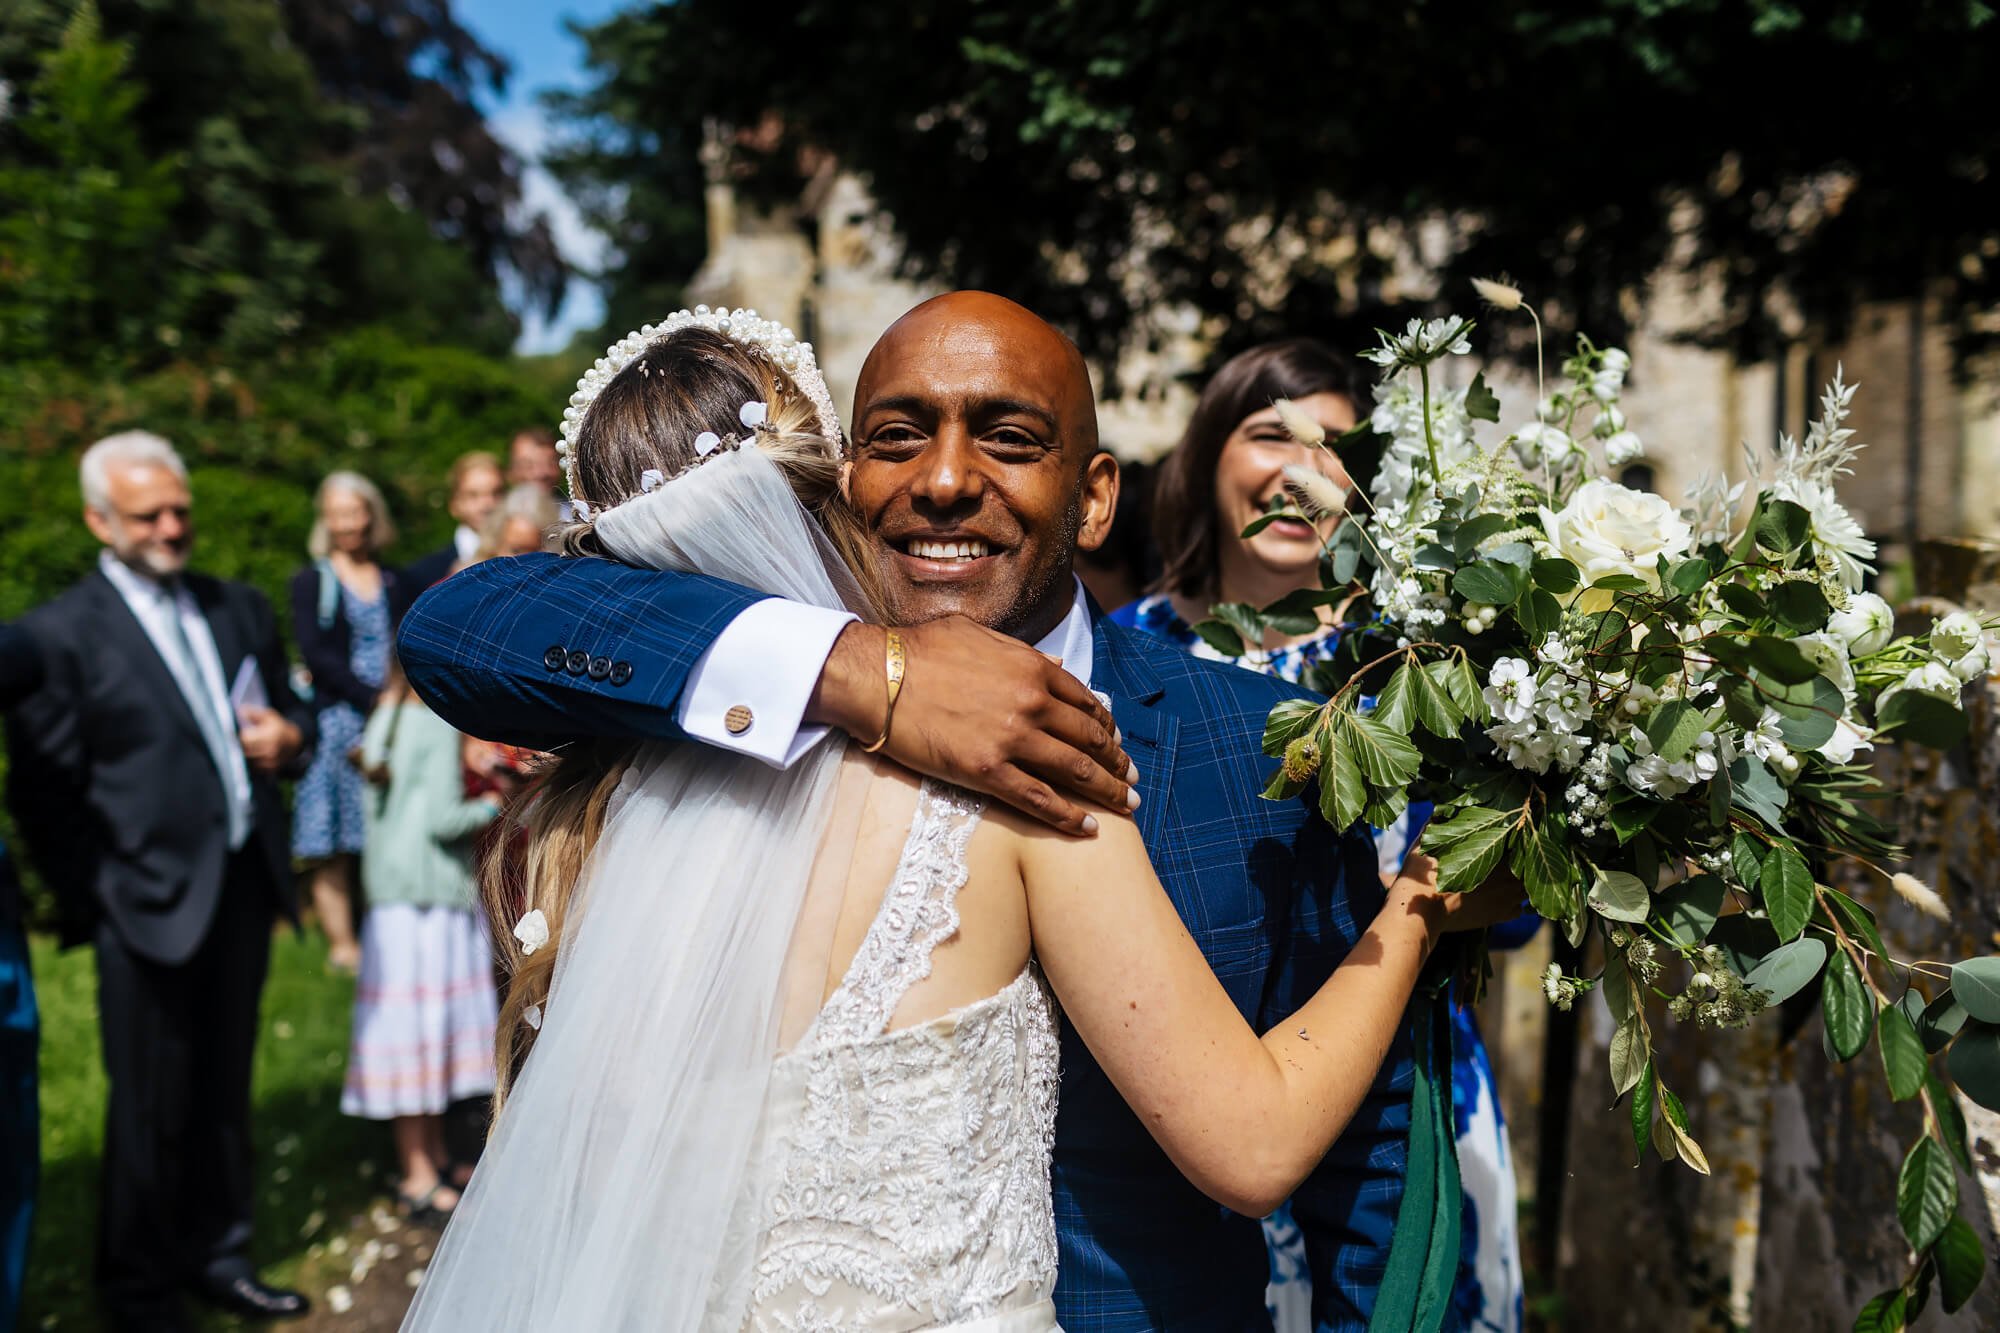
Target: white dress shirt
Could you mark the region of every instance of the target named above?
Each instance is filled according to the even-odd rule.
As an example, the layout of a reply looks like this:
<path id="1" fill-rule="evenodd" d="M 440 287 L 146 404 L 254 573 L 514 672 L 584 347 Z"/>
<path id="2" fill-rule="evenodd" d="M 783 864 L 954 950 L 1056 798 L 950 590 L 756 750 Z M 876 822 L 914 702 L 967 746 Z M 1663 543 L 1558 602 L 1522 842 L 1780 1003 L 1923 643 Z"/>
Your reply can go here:
<path id="1" fill-rule="evenodd" d="M 803 724 L 803 715 L 836 638 L 855 615 L 773 598 L 751 605 L 730 622 L 692 668 L 677 711 L 677 723 L 693 739 L 757 758 L 777 768 L 787 768 L 827 735 L 828 727 Z M 1062 658 L 1064 669 L 1088 687 L 1094 654 L 1091 620 L 1083 586 L 1078 580 L 1071 609 L 1059 625 L 1035 645 L 1039 651 Z M 738 733 L 730 731 L 729 715 L 745 709 L 751 723 Z"/>
<path id="2" fill-rule="evenodd" d="M 474 529 L 462 523 L 455 528 L 453 536 L 453 543 L 458 563 L 462 564 L 471 561 L 476 555 L 482 542 L 479 533 Z"/>
<path id="3" fill-rule="evenodd" d="M 192 594 L 181 584 L 173 587 L 138 572 L 106 550 L 100 553 L 100 569 L 132 612 L 177 683 L 191 710 L 203 706 L 197 700 L 204 695 L 212 716 L 222 720 L 225 752 L 218 764 L 231 808 L 230 849 L 240 849 L 248 837 L 253 798 L 248 768 L 237 732 L 226 672 L 210 628 Z M 172 621 L 175 616 L 194 654 L 196 676 L 191 678 Z"/>

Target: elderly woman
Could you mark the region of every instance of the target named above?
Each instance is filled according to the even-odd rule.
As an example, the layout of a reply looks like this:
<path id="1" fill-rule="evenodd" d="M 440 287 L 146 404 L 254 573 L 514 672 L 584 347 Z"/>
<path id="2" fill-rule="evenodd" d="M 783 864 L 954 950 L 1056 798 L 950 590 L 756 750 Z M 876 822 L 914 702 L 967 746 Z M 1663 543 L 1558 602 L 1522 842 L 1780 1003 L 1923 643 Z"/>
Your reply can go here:
<path id="1" fill-rule="evenodd" d="M 1352 428 L 1367 410 L 1366 386 L 1351 363 L 1316 340 L 1293 339 L 1257 346 L 1228 361 L 1206 385 L 1178 447 L 1158 465 L 1153 492 L 1154 533 L 1163 569 L 1152 594 L 1111 614 L 1113 620 L 1169 640 L 1193 653 L 1312 685 L 1311 670 L 1337 647 L 1343 608 L 1321 608 L 1321 624 L 1299 635 L 1272 632 L 1238 659 L 1227 659 L 1192 630 L 1216 602 L 1242 602 L 1263 607 L 1300 588 L 1317 587 L 1319 554 L 1338 520 L 1279 519 L 1247 539 L 1239 535 L 1285 488 L 1284 468 L 1291 463 L 1315 466 L 1341 491 L 1354 489 L 1345 463 L 1328 450 L 1307 449 L 1286 432 L 1272 403 L 1287 398 L 1321 425 L 1330 441 Z M 1466 1223 L 1454 1304 L 1456 1318 L 1469 1330 L 1519 1330 L 1523 1316 L 1513 1169 L 1487 1056 L 1468 1008 L 1455 1013 L 1453 1082 Z M 1273 1259 L 1270 1299 L 1278 1333 L 1298 1333 L 1311 1328 L 1310 1293 L 1300 1233 L 1282 1209 L 1265 1223 Z M 1395 873 L 1431 808 L 1421 801 L 1396 826 L 1377 831 L 1378 854 L 1385 877 Z M 1493 931 L 1496 946 L 1517 945 L 1533 933 L 1536 917 Z"/>
<path id="2" fill-rule="evenodd" d="M 482 527 L 478 550 L 470 563 L 492 558 L 526 554 L 547 549 L 550 534 L 562 521 L 562 510 L 548 490 L 537 485 L 522 484 L 512 487 Z"/>
<path id="3" fill-rule="evenodd" d="M 361 474 L 341 470 L 326 477 L 316 495 L 316 519 L 307 544 L 312 561 L 291 580 L 290 597 L 295 635 L 311 682 L 320 731 L 315 755 L 296 792 L 293 853 L 308 864 L 314 910 L 328 939 L 330 967 L 354 972 L 361 961 L 354 923 L 355 868 L 364 843 L 362 781 L 350 758 L 386 676 L 394 623 L 407 603 L 396 572 L 380 562 L 379 553 L 395 540 L 395 529 L 379 488 Z"/>

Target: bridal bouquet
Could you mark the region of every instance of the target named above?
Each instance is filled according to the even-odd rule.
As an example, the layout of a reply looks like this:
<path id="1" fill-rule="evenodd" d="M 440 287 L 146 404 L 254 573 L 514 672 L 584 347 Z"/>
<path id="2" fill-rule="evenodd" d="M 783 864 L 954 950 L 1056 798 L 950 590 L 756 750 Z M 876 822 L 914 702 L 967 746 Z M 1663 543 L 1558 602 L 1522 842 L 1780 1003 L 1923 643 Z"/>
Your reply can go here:
<path id="1" fill-rule="evenodd" d="M 1990 673 L 1986 627 L 1967 614 L 1947 615 L 1921 637 L 1894 637 L 1889 605 L 1860 587 L 1874 550 L 1835 488 L 1859 446 L 1844 422 L 1854 390 L 1836 375 L 1804 440 L 1781 437 L 1769 459 L 1748 454 L 1747 481 L 1699 480 L 1684 510 L 1615 478 L 1644 452 L 1618 406 L 1629 358 L 1583 338 L 1531 416 L 1502 431 L 1503 407 L 1480 376 L 1452 391 L 1432 382 L 1441 360 L 1470 353 L 1468 320 L 1413 321 L 1365 355 L 1384 370 L 1370 431 L 1383 450 L 1365 506 L 1313 467 L 1297 466 L 1265 518 L 1345 516 L 1322 552 L 1322 584 L 1264 608 L 1227 603 L 1199 629 L 1225 653 L 1262 641 L 1266 626 L 1301 634 L 1362 583 L 1375 617 L 1314 680 L 1328 701 L 1283 703 L 1269 716 L 1263 746 L 1283 763 L 1265 795 L 1287 800 L 1311 788 L 1334 826 L 1393 823 L 1417 788 L 1437 803 L 1421 841 L 1449 891 L 1475 887 L 1504 864 L 1572 944 L 1601 935 L 1605 964 L 1596 977 L 1547 972 L 1547 998 L 1567 1010 L 1579 994 L 1600 987 L 1618 1025 L 1608 1053 L 1612 1086 L 1629 1104 L 1634 1147 L 1708 1171 L 1685 1108 L 1656 1067 L 1654 1045 L 1668 1029 L 1734 1028 L 1808 987 L 1818 991 L 1830 1053 L 1848 1061 L 1874 1043 L 1892 1097 L 1922 1101 L 1925 1129 L 1902 1165 L 1897 1213 L 1916 1260 L 1903 1287 L 1871 1301 L 1859 1327 L 1901 1328 L 1937 1287 L 1947 1311 L 1967 1301 L 1985 1266 L 1974 1230 L 1958 1216 L 1955 1162 L 1970 1171 L 1964 1123 L 1933 1057 L 1977 1103 L 2000 1110 L 2000 956 L 1943 967 L 1892 960 L 1868 905 L 1826 883 L 1831 862 L 1857 862 L 1921 911 L 1944 913 L 1937 894 L 1895 866 L 1893 835 L 1868 809 L 1880 786 L 1859 755 L 1882 741 L 1952 747 L 1966 734 L 1960 688 Z M 1327 444 L 1311 417 L 1279 403 L 1288 430 L 1309 447 Z M 1525 308 L 1514 288 L 1481 283 L 1481 294 L 1502 311 Z"/>

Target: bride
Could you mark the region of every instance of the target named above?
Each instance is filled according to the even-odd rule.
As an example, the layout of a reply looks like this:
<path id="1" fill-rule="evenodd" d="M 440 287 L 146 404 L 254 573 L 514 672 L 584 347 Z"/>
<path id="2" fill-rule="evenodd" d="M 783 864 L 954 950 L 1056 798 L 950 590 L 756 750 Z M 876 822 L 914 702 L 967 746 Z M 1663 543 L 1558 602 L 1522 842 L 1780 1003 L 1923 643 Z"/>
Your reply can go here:
<path id="1" fill-rule="evenodd" d="M 1504 892 L 1446 895 L 1413 877 L 1401 881 L 1348 959 L 1309 1003 L 1260 1040 L 1217 981 L 1159 885 L 1132 821 L 1110 818 L 1096 839 L 1074 840 L 838 743 L 823 744 L 785 771 L 699 745 L 572 746 L 554 765 L 530 809 L 525 891 L 489 870 L 486 900 L 514 971 L 501 1026 L 495 1132 L 403 1327 L 408 1330 L 972 1330 L 1011 1333 L 1053 1329 L 1057 1246 L 1048 1175 L 1058 1082 L 1058 1007 L 1182 1173 L 1224 1207 L 1258 1217 L 1289 1196 L 1352 1117 L 1396 1033 L 1423 961 L 1442 930 L 1480 928 L 1516 909 Z M 569 552 L 714 577 L 791 599 L 884 619 L 864 532 L 844 499 L 840 428 L 808 345 L 754 314 L 701 309 L 626 338 L 582 380 L 566 419 L 565 469 L 580 523 L 565 535 Z M 650 626 L 627 610 L 576 607 L 613 638 L 642 642 Z"/>

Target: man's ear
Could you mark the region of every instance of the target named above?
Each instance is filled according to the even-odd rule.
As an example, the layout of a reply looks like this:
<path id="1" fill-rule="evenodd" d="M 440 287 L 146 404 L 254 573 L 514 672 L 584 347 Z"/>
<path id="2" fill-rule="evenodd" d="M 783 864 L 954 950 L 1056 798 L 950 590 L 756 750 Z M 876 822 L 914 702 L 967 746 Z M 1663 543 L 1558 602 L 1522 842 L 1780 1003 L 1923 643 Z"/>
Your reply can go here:
<path id="1" fill-rule="evenodd" d="M 1081 520 L 1077 541 L 1078 549 L 1085 551 L 1097 551 L 1109 537 L 1120 491 L 1120 471 L 1116 459 L 1109 452 L 1098 452 L 1088 461 L 1082 484 Z"/>
<path id="2" fill-rule="evenodd" d="M 108 517 L 93 507 L 85 506 L 84 513 L 86 524 L 93 536 L 102 544 L 116 548 L 116 534 Z"/>

